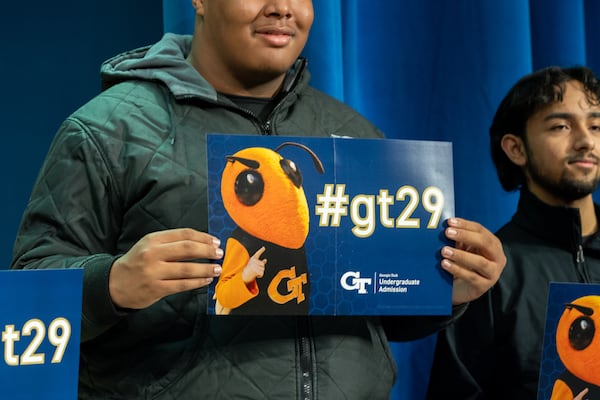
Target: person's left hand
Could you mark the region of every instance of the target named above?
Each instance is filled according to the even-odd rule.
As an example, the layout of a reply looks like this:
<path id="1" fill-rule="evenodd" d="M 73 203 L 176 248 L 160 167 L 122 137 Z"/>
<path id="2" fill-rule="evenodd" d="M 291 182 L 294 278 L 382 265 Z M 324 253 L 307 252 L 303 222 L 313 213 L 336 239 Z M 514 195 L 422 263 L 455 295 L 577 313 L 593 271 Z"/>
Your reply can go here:
<path id="1" fill-rule="evenodd" d="M 452 298 L 453 305 L 463 304 L 476 299 L 482 295 L 497 282 L 506 263 L 506 258 L 500 240 L 492 233 L 479 223 L 459 218 L 448 218 L 448 226 L 445 231 L 445 236 L 455 242 L 455 247 L 444 246 L 441 251 L 442 256 L 441 267 L 452 274 L 454 278 Z"/>

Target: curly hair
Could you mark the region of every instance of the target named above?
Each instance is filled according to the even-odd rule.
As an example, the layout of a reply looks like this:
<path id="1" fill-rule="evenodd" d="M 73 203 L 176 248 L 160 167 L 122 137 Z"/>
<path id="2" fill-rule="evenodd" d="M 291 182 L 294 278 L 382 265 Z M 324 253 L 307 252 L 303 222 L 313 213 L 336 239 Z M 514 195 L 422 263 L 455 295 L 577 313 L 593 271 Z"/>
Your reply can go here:
<path id="1" fill-rule="evenodd" d="M 527 122 L 532 115 L 553 103 L 563 101 L 566 82 L 575 80 L 581 82 L 585 90 L 587 99 L 591 104 L 598 105 L 600 100 L 600 83 L 592 70 L 588 67 L 578 66 L 567 68 L 552 66 L 534 72 L 523 77 L 511 88 L 498 107 L 489 130 L 491 155 L 501 184 L 505 191 L 517 190 L 526 183 L 524 172 L 508 158 L 501 147 L 502 136 L 510 133 L 526 140 L 525 131 Z"/>

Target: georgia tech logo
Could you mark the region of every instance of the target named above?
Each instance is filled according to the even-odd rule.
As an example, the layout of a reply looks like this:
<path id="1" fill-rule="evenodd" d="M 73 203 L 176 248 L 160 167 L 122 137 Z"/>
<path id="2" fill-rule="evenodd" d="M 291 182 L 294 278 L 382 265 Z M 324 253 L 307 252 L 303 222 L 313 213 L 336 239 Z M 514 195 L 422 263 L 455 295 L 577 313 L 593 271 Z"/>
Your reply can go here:
<path id="1" fill-rule="evenodd" d="M 297 277 L 295 267 L 291 267 L 290 269 L 279 271 L 271 282 L 268 287 L 268 295 L 275 303 L 284 304 L 295 299 L 298 304 L 302 302 L 306 299 L 303 290 L 303 285 L 307 283 L 307 274 L 304 273 Z M 287 281 L 286 287 L 288 292 L 287 294 L 281 294 L 278 290 L 280 283 L 284 282 Z"/>
<path id="2" fill-rule="evenodd" d="M 340 282 L 341 286 L 346 290 L 350 291 L 357 290 L 359 294 L 367 294 L 366 286 L 372 284 L 372 278 L 360 278 L 360 272 L 356 271 L 348 271 L 341 276 Z"/>

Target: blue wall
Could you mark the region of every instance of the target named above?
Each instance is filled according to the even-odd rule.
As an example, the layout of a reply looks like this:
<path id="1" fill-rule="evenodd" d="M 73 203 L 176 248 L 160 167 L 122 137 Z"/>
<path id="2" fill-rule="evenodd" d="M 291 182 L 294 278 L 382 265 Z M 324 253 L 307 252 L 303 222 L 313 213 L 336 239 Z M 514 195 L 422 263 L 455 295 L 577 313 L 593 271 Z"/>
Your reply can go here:
<path id="1" fill-rule="evenodd" d="M 0 115 L 1 122 L 0 175 L 4 188 L 0 203 L 0 269 L 7 268 L 11 259 L 14 238 L 33 183 L 51 141 L 59 125 L 70 113 L 100 91 L 99 68 L 101 62 L 119 52 L 151 43 L 159 39 L 163 33 L 162 14 L 162 0 L 130 1 L 110 0 L 96 1 L 62 0 L 47 1 L 37 0 L 24 2 L 8 0 L 3 3 L 0 13 L 0 76 L 2 80 Z"/>

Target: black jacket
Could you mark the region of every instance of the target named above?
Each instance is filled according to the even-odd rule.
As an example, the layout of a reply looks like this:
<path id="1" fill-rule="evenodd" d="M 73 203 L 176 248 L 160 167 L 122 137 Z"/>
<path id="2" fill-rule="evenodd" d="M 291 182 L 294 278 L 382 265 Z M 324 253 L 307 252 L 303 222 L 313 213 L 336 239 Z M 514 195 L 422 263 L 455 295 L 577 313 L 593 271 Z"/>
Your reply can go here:
<path id="1" fill-rule="evenodd" d="M 70 116 L 57 133 L 35 185 L 16 240 L 12 268 L 84 268 L 84 281 L 79 395 L 80 399 L 329 399 L 387 399 L 395 378 L 395 365 L 388 346 L 386 332 L 393 339 L 409 339 L 431 333 L 448 323 L 451 318 L 375 318 L 207 316 L 207 288 L 169 296 L 145 309 L 129 313 L 114 308 L 108 292 L 108 276 L 113 261 L 147 233 L 171 228 L 186 227 L 207 231 L 206 132 L 303 136 L 346 136 L 379 138 L 383 134 L 354 110 L 309 86 L 309 75 L 302 59 L 289 71 L 280 100 L 264 123 L 248 110 L 244 110 L 216 92 L 186 60 L 192 37 L 167 34 L 158 44 L 119 55 L 102 65 L 104 91 Z"/>
<path id="2" fill-rule="evenodd" d="M 511 220 L 496 233 L 502 241 L 508 262 L 498 283 L 486 295 L 471 303 L 465 313 L 456 323 L 439 334 L 435 357 L 430 380 L 428 399 L 536 399 L 543 340 L 549 282 L 567 282 L 600 283 L 600 234 L 596 234 L 583 243 L 582 239 L 579 211 L 573 208 L 548 206 L 524 189 L 521 193 L 517 211 Z M 596 217 L 600 216 L 600 208 L 596 205 Z"/>

